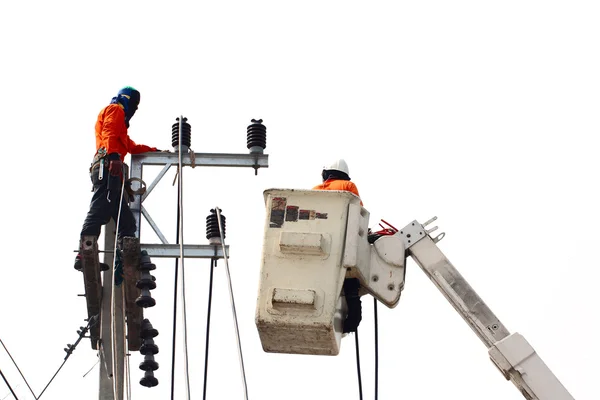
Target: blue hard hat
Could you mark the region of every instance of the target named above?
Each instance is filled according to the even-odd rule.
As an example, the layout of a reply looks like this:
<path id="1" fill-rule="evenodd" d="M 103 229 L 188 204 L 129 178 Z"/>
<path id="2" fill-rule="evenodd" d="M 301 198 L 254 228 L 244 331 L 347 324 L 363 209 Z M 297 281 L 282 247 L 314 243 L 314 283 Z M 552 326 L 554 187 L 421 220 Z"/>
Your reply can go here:
<path id="1" fill-rule="evenodd" d="M 126 120 L 126 124 L 129 128 L 129 121 L 136 111 L 138 107 L 140 100 L 140 92 L 131 86 L 127 86 L 119 90 L 118 95 L 112 99 L 111 103 L 120 103 L 123 107 L 125 112 Z"/>
<path id="2" fill-rule="evenodd" d="M 118 95 L 126 97 L 129 101 L 128 100 L 128 104 L 131 108 L 136 109 L 139 104 L 140 100 L 140 92 L 134 88 L 130 86 L 127 86 L 119 90 Z"/>

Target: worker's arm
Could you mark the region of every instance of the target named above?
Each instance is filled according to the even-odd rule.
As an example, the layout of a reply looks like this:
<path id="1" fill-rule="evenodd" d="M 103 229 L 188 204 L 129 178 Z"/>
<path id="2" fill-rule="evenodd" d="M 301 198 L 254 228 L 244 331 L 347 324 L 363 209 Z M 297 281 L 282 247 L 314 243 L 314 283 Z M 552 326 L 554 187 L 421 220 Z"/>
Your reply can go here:
<path id="1" fill-rule="evenodd" d="M 141 144 L 137 144 L 127 136 L 127 146 L 129 153 L 133 154 L 144 153 L 144 152 L 157 151 L 157 147 L 152 147 L 145 145 Z"/>

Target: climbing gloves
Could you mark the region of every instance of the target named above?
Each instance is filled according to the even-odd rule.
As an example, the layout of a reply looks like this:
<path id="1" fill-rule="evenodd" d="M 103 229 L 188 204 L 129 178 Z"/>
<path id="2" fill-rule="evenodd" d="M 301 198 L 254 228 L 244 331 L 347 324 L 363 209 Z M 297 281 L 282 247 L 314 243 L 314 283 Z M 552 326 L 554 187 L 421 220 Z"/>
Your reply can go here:
<path id="1" fill-rule="evenodd" d="M 110 160 L 109 163 L 109 172 L 111 176 L 119 176 L 121 179 L 123 175 L 123 165 L 122 160 L 119 159 L 115 160 Z"/>

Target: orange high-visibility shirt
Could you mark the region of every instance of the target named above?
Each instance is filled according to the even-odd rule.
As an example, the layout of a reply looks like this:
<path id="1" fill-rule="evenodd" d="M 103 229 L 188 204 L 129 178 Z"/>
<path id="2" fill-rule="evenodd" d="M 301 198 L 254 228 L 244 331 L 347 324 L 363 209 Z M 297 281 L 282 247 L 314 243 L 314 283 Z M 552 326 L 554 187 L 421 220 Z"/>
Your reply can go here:
<path id="1" fill-rule="evenodd" d="M 95 127 L 96 147 L 96 152 L 101 148 L 106 148 L 106 154 L 115 153 L 119 153 L 122 162 L 128 153 L 135 154 L 151 151 L 156 151 L 156 147 L 151 147 L 141 144 L 139 145 L 129 138 L 127 131 L 127 127 L 125 123 L 125 113 L 122 107 L 118 104 L 110 104 L 99 113 Z"/>
<path id="2" fill-rule="evenodd" d="M 348 191 L 354 194 L 359 197 L 360 197 L 357 187 L 353 182 L 345 180 L 333 179 L 329 179 L 324 182 L 314 187 L 313 190 L 337 190 Z M 361 200 L 361 207 L 363 204 Z"/>

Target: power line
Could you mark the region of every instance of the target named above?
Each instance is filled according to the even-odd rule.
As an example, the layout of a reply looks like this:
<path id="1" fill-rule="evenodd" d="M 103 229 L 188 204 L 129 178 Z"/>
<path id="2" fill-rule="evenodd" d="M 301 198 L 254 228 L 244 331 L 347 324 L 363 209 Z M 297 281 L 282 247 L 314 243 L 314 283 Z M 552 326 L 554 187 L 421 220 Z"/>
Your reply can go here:
<path id="1" fill-rule="evenodd" d="M 210 328 L 210 323 L 212 300 L 213 278 L 214 267 L 215 269 L 217 264 L 217 259 L 211 259 L 210 273 L 209 284 L 209 292 L 207 313 L 206 334 L 205 360 L 204 377 L 203 399 L 206 400 L 207 379 L 208 371 L 209 342 Z"/>
<path id="2" fill-rule="evenodd" d="M 0 338 L 0 342 L 4 348 L 6 352 L 10 358 L 21 376 L 32 394 L 34 397 L 35 398 L 36 398 L 35 394 L 32 389 L 25 377 L 16 363 L 11 354 L 1 339 Z"/>
<path id="3" fill-rule="evenodd" d="M 374 399 L 377 400 L 378 398 L 378 341 L 378 322 L 377 305 L 378 301 L 374 296 L 374 326 L 375 348 L 375 368 L 374 366 L 375 374 L 375 380 L 374 384 L 375 390 L 375 395 Z"/>
<path id="4" fill-rule="evenodd" d="M 4 381 L 8 387 L 13 396 L 14 396 L 15 400 L 18 400 L 18 398 L 12 388 L 2 371 L 3 370 L 0 370 L 0 374 L 2 377 Z"/>
<path id="5" fill-rule="evenodd" d="M 4 400 L 13 394 L 11 392 L 10 390 L 6 395 L 1 398 L 0 400 Z M 16 385 L 15 388 L 16 389 L 20 386 L 18 385 Z"/>
<path id="6" fill-rule="evenodd" d="M 83 375 L 83 379 L 84 378 L 93 370 L 95 366 L 99 364 L 100 360 L 99 358 L 94 365 Z"/>
<path id="7" fill-rule="evenodd" d="M 95 315 L 89 319 L 87 326 L 80 331 L 78 331 L 79 337 L 76 342 L 72 345 L 67 345 L 66 352 L 67 353 L 63 361 L 58 369 L 54 374 L 50 380 L 41 392 L 37 398 L 34 394 L 34 399 L 39 400 L 58 374 L 77 346 L 82 339 L 91 327 L 95 326 L 98 319 L 98 315 Z"/>
<path id="8" fill-rule="evenodd" d="M 116 317 L 116 298 L 115 293 L 117 273 L 125 273 L 122 271 L 124 259 L 119 256 L 118 241 L 120 220 L 122 208 L 125 182 L 123 174 L 123 167 L 122 165 L 121 176 L 121 189 L 119 199 L 119 204 L 117 218 L 115 222 L 115 229 L 117 233 L 113 248 L 115 256 L 114 264 L 121 263 L 121 272 L 117 268 L 113 268 L 111 283 L 111 342 L 112 364 L 113 378 L 112 376 L 113 390 L 113 395 L 115 399 L 119 398 L 118 394 L 119 386 L 119 373 L 117 372 L 118 368 L 117 349 L 117 342 L 116 338 L 117 334 Z M 123 292 L 125 288 L 121 287 L 121 291 Z M 111 177 L 109 173 L 109 181 Z M 110 198 L 106 198 L 110 201 Z"/>
<path id="9" fill-rule="evenodd" d="M 172 351 L 171 376 L 171 400 L 174 400 L 175 370 L 176 348 L 176 339 L 177 317 L 178 289 L 178 278 L 179 262 L 179 258 L 175 258 L 175 262 L 174 285 L 174 304 L 173 308 Z M 180 210 L 177 206 L 176 239 L 176 243 L 180 242 L 179 241 L 179 224 L 180 220 L 179 215 Z M 180 195 L 178 192 L 178 197 Z"/>
<path id="10" fill-rule="evenodd" d="M 363 400 L 362 387 L 361 371 L 360 364 L 359 347 L 358 330 L 358 326 L 354 332 L 355 336 L 355 344 L 356 354 L 357 372 L 358 380 L 359 396 L 360 400 Z"/>
<path id="11" fill-rule="evenodd" d="M 215 207 L 219 229 L 224 261 L 225 261 L 225 267 L 227 278 L 231 304 L 238 349 L 243 386 L 244 390 L 245 400 L 248 400 L 248 394 L 242 350 L 238 324 L 237 320 L 237 316 L 233 292 L 232 282 L 229 267 L 224 237 L 224 232 L 221 219 L 221 215 L 219 207 Z"/>

